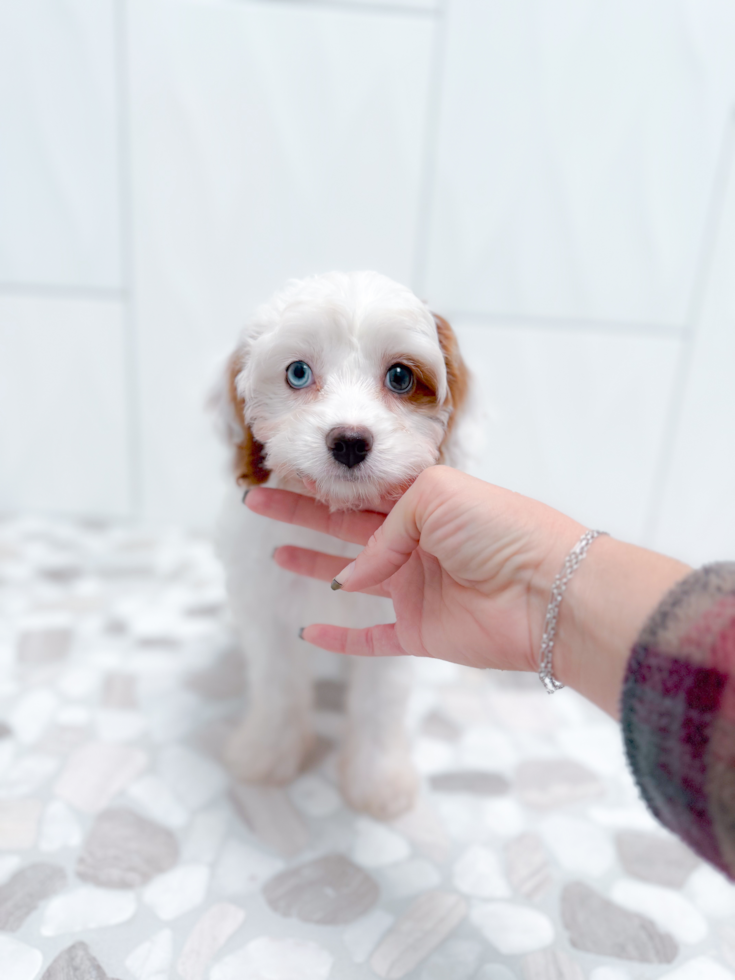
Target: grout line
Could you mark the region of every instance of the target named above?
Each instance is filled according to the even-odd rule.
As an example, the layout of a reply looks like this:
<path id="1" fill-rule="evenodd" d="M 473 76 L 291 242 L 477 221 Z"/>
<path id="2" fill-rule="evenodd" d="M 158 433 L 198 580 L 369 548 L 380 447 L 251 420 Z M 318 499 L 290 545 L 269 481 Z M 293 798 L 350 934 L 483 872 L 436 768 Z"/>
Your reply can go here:
<path id="1" fill-rule="evenodd" d="M 592 335 L 596 335 L 656 337 L 672 339 L 680 339 L 686 334 L 686 325 L 659 324 L 629 321 L 617 321 L 572 317 L 528 316 L 516 314 L 499 314 L 474 312 L 449 309 L 446 314 L 448 319 L 461 325 L 463 321 L 474 321 L 489 327 L 495 326 L 499 327 L 508 326 L 533 329 L 579 331 Z"/>
<path id="2" fill-rule="evenodd" d="M 437 10 L 438 22 L 435 27 L 432 47 L 431 70 L 427 94 L 427 111 L 422 159 L 423 163 L 419 180 L 418 206 L 414 246 L 414 257 L 412 273 L 412 289 L 418 296 L 424 293 L 429 254 L 429 237 L 431 229 L 435 180 L 439 140 L 441 105 L 446 57 L 447 29 L 446 6 L 447 0 L 443 0 L 442 6 Z"/>
<path id="3" fill-rule="evenodd" d="M 694 343 L 699 328 L 715 255 L 715 247 L 725 198 L 735 162 L 735 107 L 731 107 L 725 126 L 702 236 L 699 258 L 696 267 L 687 316 L 672 387 L 660 451 L 651 485 L 648 508 L 641 542 L 652 547 L 655 543 L 665 491 L 673 461 L 676 440 L 681 422 L 686 392 L 690 378 Z"/>
<path id="4" fill-rule="evenodd" d="M 278 6 L 293 6 L 303 9 L 319 9 L 349 11 L 383 15 L 412 16 L 420 18 L 435 18 L 441 15 L 440 9 L 436 7 L 384 2 L 368 2 L 368 0 L 356 0 L 352 2 L 348 0 L 231 0 L 241 6 L 267 6 L 272 8 Z"/>
<path id="5" fill-rule="evenodd" d="M 142 510 L 142 492 L 137 335 L 135 317 L 133 271 L 133 224 L 131 184 L 132 178 L 130 125 L 129 79 L 127 67 L 128 47 L 128 0 L 115 0 L 115 34 L 118 130 L 118 172 L 120 203 L 120 233 L 122 276 L 127 288 L 124 315 L 124 342 L 127 430 L 128 490 L 130 517 L 139 518 Z"/>
<path id="6" fill-rule="evenodd" d="M 88 299 L 107 302 L 124 300 L 126 296 L 125 289 L 114 287 L 100 287 L 81 285 L 53 284 L 43 283 L 22 283 L 0 282 L 0 294 L 40 297 L 50 299 Z"/>

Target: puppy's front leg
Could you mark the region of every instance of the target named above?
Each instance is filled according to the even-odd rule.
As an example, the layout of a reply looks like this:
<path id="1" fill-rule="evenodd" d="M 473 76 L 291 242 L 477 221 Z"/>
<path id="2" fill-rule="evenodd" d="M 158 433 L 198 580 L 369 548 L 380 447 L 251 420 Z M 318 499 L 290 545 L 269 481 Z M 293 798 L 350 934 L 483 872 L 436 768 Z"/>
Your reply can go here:
<path id="1" fill-rule="evenodd" d="M 382 820 L 394 818 L 411 808 L 418 792 L 418 777 L 410 756 L 410 746 L 405 724 L 405 714 L 411 679 L 411 661 L 407 658 L 390 658 L 368 659 L 356 658 L 353 664 L 348 701 L 348 733 L 340 764 L 340 776 L 343 795 L 351 806 Z"/>
<path id="2" fill-rule="evenodd" d="M 295 631 L 274 619 L 273 610 L 261 608 L 262 625 L 255 629 L 252 624 L 239 623 L 239 634 L 246 656 L 249 683 L 248 708 L 245 717 L 229 738 L 225 750 L 225 760 L 231 772 L 239 781 L 275 784 L 289 783 L 297 775 L 312 744 L 311 705 L 312 698 L 308 662 L 303 646 Z"/>

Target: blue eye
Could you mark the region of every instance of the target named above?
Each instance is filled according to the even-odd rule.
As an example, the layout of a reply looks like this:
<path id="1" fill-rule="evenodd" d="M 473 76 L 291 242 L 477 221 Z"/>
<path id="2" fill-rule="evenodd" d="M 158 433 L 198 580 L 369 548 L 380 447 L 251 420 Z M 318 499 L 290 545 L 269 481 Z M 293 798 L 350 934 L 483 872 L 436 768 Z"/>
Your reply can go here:
<path id="1" fill-rule="evenodd" d="M 386 376 L 386 384 L 389 389 L 396 393 L 403 394 L 408 392 L 412 389 L 414 382 L 414 375 L 410 368 L 400 363 L 391 366 L 388 370 Z"/>
<path id="2" fill-rule="evenodd" d="M 306 387 L 312 382 L 313 375 L 311 368 L 303 361 L 299 360 L 291 363 L 286 370 L 286 376 L 288 384 L 295 389 L 301 389 Z"/>

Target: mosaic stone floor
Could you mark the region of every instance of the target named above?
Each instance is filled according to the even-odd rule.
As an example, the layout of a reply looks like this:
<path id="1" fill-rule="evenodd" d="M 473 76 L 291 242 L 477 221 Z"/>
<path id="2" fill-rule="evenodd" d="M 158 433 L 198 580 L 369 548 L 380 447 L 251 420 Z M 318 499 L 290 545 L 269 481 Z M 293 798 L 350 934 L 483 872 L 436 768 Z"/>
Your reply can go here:
<path id="1" fill-rule="evenodd" d="M 208 541 L 169 530 L 154 534 L 118 526 L 28 520 L 0 521 L 0 976 L 4 980 L 349 980 L 356 978 L 428 980 L 735 980 L 735 889 L 658 827 L 644 810 L 627 771 L 616 726 L 568 690 L 549 699 L 534 677 L 474 672 L 442 664 L 418 663 L 411 715 L 416 760 L 425 780 L 416 810 L 392 824 L 380 824 L 346 809 L 334 784 L 335 740 L 339 736 L 343 687 L 335 665 L 317 655 L 320 745 L 308 771 L 285 791 L 232 786 L 218 760 L 221 741 L 246 695 L 223 601 L 222 576 Z"/>

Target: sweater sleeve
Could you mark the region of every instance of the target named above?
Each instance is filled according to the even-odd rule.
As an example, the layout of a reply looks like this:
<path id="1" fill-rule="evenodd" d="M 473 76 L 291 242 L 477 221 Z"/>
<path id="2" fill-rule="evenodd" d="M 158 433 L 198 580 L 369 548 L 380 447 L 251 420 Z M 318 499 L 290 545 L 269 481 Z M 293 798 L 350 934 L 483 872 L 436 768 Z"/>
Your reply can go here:
<path id="1" fill-rule="evenodd" d="M 628 664 L 622 692 L 621 717 L 628 760 L 643 797 L 653 814 L 704 858 L 735 880 L 735 563 L 717 563 L 695 571 L 669 592 L 648 620 L 636 642 Z"/>

